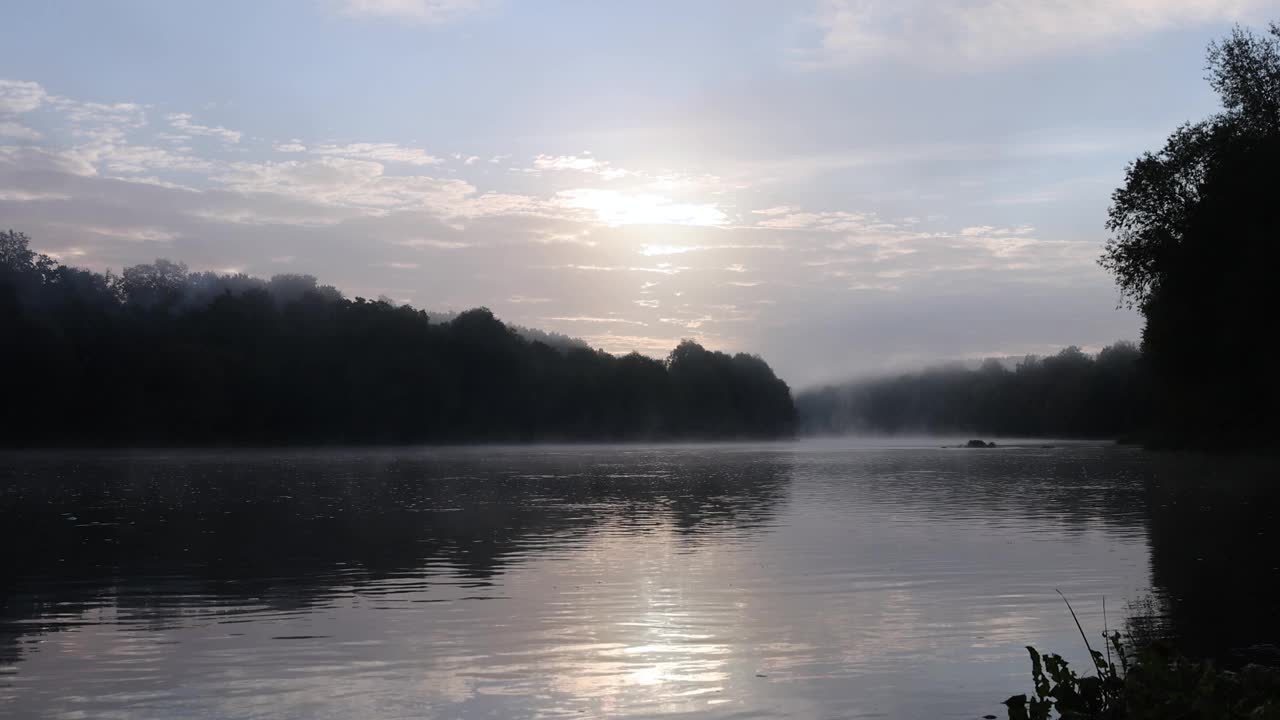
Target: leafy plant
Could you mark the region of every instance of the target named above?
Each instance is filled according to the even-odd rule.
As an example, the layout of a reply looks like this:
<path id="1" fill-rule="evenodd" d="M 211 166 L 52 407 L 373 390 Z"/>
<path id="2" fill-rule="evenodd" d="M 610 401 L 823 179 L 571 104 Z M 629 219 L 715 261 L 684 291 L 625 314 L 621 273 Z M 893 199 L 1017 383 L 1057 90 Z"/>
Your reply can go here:
<path id="1" fill-rule="evenodd" d="M 1010 720 L 1047 720 L 1055 710 L 1060 718 L 1094 718 L 1105 719 L 1126 717 L 1124 713 L 1125 678 L 1128 670 L 1128 662 L 1119 631 L 1104 635 L 1109 647 L 1106 656 L 1092 648 L 1073 609 L 1064 596 L 1064 600 L 1081 634 L 1094 666 L 1094 675 L 1078 676 L 1065 659 L 1055 654 L 1041 654 L 1033 647 L 1027 646 L 1031 659 L 1035 696 L 1015 695 L 1005 701 Z M 1110 658 L 1114 648 L 1118 664 Z"/>
<path id="2" fill-rule="evenodd" d="M 1010 720 L 1047 720 L 1053 716 L 1068 720 L 1162 720 L 1170 718 L 1193 720 L 1280 720 L 1280 669 L 1251 665 L 1234 672 L 1218 668 L 1211 661 L 1194 661 L 1177 655 L 1163 642 L 1140 648 L 1132 659 L 1119 632 L 1104 632 L 1106 655 L 1092 648 L 1072 608 L 1064 596 L 1094 665 L 1093 673 L 1079 676 L 1060 655 L 1043 654 L 1028 645 L 1031 660 L 1034 695 L 1017 694 L 1004 701 Z"/>

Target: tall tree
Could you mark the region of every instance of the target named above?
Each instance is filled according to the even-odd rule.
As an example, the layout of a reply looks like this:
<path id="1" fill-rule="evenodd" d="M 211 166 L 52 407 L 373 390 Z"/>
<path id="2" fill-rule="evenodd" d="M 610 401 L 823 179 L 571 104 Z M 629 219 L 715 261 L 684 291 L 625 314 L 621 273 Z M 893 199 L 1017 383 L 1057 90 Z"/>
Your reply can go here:
<path id="1" fill-rule="evenodd" d="M 1125 182 L 1113 195 L 1107 226 L 1112 233 L 1100 263 L 1114 274 L 1125 301 L 1144 315 L 1143 352 L 1153 381 L 1158 441 L 1175 445 L 1229 446 L 1271 444 L 1280 425 L 1275 410 L 1280 398 L 1280 381 L 1269 352 L 1270 330 L 1279 307 L 1274 277 L 1280 254 L 1280 24 L 1272 23 L 1266 36 L 1238 28 L 1228 37 L 1209 46 L 1207 79 L 1222 99 L 1222 111 L 1200 122 L 1177 128 L 1160 151 L 1143 155 L 1127 168 Z"/>

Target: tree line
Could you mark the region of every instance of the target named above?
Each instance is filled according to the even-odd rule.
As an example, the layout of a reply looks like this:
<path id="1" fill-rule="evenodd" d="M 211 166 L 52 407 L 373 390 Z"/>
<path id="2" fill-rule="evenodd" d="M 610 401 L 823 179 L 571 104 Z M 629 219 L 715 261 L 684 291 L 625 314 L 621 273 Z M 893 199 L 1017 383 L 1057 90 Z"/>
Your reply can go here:
<path id="1" fill-rule="evenodd" d="M 976 368 L 954 365 L 831 386 L 800 393 L 796 399 L 802 431 L 817 434 L 866 433 L 972 433 L 1000 436 L 1074 437 L 1123 437 L 1138 432 L 1146 425 L 1147 392 L 1140 351 L 1132 343 L 1117 343 L 1092 356 L 1073 346 L 1049 357 L 1028 356 L 1015 363 L 990 358 Z"/>
<path id="2" fill-rule="evenodd" d="M 482 308 L 466 311 L 445 322 L 434 321 L 424 311 L 382 300 L 352 299 L 306 275 L 278 275 L 268 279 L 194 271 L 165 259 L 104 274 L 69 266 L 32 251 L 24 233 L 0 231 L 0 320 L 5 346 L 0 358 L 6 398 L 0 405 L 0 445 L 47 445 L 366 443 L 663 439 L 775 438 L 792 434 L 796 417 L 789 388 L 758 355 L 714 353 L 686 339 L 662 361 L 634 353 L 619 358 L 556 335 L 529 340 Z"/>

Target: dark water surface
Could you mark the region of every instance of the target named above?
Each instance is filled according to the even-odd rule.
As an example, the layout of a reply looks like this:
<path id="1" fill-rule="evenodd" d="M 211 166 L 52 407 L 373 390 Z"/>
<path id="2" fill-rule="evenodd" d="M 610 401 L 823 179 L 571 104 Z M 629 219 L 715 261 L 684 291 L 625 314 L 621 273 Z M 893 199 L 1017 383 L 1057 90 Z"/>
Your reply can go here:
<path id="1" fill-rule="evenodd" d="M 0 454 L 0 718 L 248 718 L 711 717 L 975 717 L 1000 711 L 999 700 L 1027 689 L 1027 643 L 1083 660 L 1079 637 L 1054 588 L 1063 589 L 1090 630 L 1102 630 L 1102 597 L 1113 627 L 1129 615 L 1152 614 L 1190 650 L 1231 658 L 1280 639 L 1275 485 L 1266 470 L 1242 463 L 1157 456 L 1126 448 L 1083 444 L 974 450 L 939 449 L 937 440 L 764 445 Z"/>

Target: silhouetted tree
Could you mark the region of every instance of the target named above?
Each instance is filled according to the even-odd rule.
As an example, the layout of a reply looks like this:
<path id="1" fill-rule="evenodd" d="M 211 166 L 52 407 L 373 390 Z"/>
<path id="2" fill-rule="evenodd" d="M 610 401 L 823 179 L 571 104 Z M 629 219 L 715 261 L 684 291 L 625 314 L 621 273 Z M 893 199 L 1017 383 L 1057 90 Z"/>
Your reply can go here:
<path id="1" fill-rule="evenodd" d="M 177 303 L 182 297 L 189 286 L 195 286 L 203 277 L 190 278 L 187 265 L 158 258 L 154 263 L 137 265 L 125 269 L 122 274 L 120 285 L 128 302 L 133 306 L 148 309 L 155 307 L 167 308 Z"/>
<path id="2" fill-rule="evenodd" d="M 1100 262 L 1114 274 L 1125 299 L 1144 315 L 1143 350 L 1153 383 L 1157 442 L 1179 445 L 1221 446 L 1271 444 L 1280 425 L 1274 412 L 1280 397 L 1280 381 L 1266 348 L 1278 305 L 1274 276 L 1280 255 L 1280 28 L 1273 23 L 1266 37 L 1239 29 L 1208 49 L 1208 80 L 1220 96 L 1224 110 L 1208 119 L 1176 129 L 1160 152 L 1145 154 L 1127 168 L 1125 184 L 1114 193 L 1107 226 L 1113 233 Z"/>

